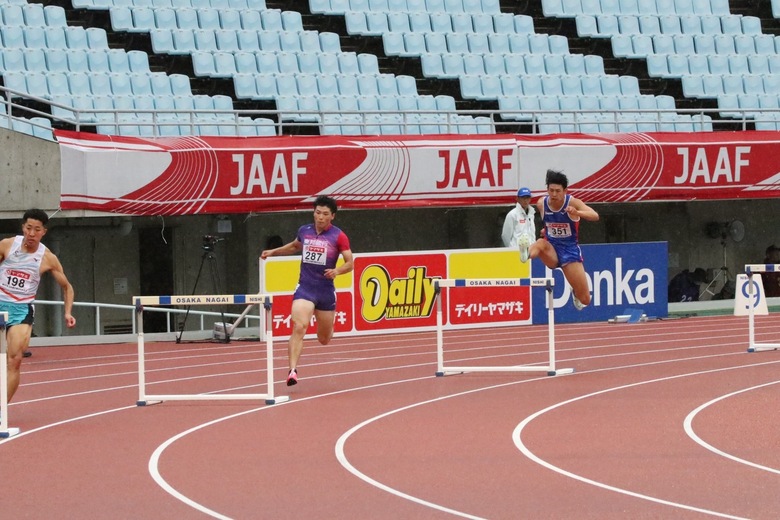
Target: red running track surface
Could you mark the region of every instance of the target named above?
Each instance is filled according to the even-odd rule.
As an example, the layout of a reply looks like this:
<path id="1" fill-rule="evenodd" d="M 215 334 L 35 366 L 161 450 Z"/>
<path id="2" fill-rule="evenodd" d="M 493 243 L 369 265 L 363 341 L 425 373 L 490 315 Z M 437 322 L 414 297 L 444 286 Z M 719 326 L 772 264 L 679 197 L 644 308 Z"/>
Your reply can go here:
<path id="1" fill-rule="evenodd" d="M 34 356 L 23 362 L 22 385 L 9 409 L 10 426 L 22 429 L 19 435 L 0 441 L 0 473 L 4 481 L 0 510 L 2 518 L 369 518 L 373 519 L 486 518 L 742 518 L 780 518 L 780 351 L 747 353 L 747 318 L 720 316 L 621 324 L 594 323 L 556 326 L 558 368 L 575 368 L 575 374 L 552 377 L 535 373 L 485 372 L 436 377 L 435 332 L 337 338 L 326 348 L 308 340 L 301 360 L 299 385 L 286 388 L 286 344 L 275 345 L 276 395 L 290 395 L 290 402 L 268 406 L 261 401 L 171 401 L 139 408 L 135 344 L 34 348 Z M 231 391 L 241 393 L 264 393 L 263 345 L 251 340 L 226 343 L 147 343 L 148 393 Z M 545 363 L 547 327 L 522 327 L 446 332 L 445 358 L 460 365 Z M 777 317 L 757 317 L 757 339 L 776 342 L 780 329 Z"/>

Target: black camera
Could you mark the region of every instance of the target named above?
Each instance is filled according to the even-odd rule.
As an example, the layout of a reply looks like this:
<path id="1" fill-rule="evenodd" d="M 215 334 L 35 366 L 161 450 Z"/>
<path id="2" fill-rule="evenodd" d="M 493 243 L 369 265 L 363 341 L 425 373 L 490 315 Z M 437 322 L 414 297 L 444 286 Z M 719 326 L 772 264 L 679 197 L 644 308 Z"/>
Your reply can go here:
<path id="1" fill-rule="evenodd" d="M 206 251 L 214 251 L 214 245 L 218 242 L 225 239 L 217 236 L 209 235 L 205 235 L 202 237 L 203 241 L 202 248 Z"/>

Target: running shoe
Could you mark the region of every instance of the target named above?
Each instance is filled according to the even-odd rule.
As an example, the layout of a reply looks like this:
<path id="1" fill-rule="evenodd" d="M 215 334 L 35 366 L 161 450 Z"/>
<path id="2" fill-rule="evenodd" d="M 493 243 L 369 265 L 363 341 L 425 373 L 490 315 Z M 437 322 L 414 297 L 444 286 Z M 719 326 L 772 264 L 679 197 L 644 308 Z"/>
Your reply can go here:
<path id="1" fill-rule="evenodd" d="M 526 263 L 529 258 L 529 253 L 530 241 L 527 235 L 524 234 L 519 237 L 518 242 L 518 246 L 520 254 L 520 258 L 522 263 Z"/>
<path id="2" fill-rule="evenodd" d="M 586 306 L 579 301 L 573 293 L 572 294 L 572 302 L 576 309 L 579 311 L 583 310 Z"/>
<path id="3" fill-rule="evenodd" d="M 292 386 L 297 384 L 298 380 L 298 378 L 297 369 L 292 369 L 288 374 L 286 382 L 287 386 Z"/>

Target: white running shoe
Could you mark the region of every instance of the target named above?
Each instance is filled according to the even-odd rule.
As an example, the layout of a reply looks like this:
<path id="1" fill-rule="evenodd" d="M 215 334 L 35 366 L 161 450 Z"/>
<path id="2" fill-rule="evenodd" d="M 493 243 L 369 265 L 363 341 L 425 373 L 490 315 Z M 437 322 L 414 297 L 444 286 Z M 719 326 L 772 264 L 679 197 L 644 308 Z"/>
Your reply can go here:
<path id="1" fill-rule="evenodd" d="M 573 293 L 572 294 L 572 302 L 576 309 L 579 311 L 583 310 L 586 306 L 579 301 Z"/>
<path id="2" fill-rule="evenodd" d="M 527 235 L 523 234 L 518 239 L 518 247 L 520 254 L 520 258 L 522 263 L 526 263 L 529 259 L 529 254 L 530 240 Z"/>

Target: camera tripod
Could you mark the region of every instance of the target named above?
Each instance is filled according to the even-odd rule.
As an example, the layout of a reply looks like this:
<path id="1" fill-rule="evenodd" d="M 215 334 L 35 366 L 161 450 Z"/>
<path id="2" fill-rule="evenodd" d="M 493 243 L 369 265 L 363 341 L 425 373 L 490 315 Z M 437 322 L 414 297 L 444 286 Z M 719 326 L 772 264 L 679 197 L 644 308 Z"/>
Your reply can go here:
<path id="1" fill-rule="evenodd" d="M 223 239 L 208 236 L 204 236 L 203 249 L 200 266 L 198 270 L 191 294 L 195 295 L 204 267 L 208 261 L 209 270 L 211 277 L 214 294 L 220 294 L 220 282 L 216 256 L 214 252 L 214 243 Z M 219 340 L 224 343 L 229 343 L 230 339 L 228 325 L 225 318 L 223 309 L 220 312 L 224 333 L 224 339 Z M 191 307 L 188 306 L 185 313 L 184 318 L 180 326 L 179 334 L 176 338 L 176 343 L 181 343 L 182 338 Z"/>
<path id="2" fill-rule="evenodd" d="M 709 294 L 715 297 L 715 293 L 710 288 L 718 282 L 721 278 L 723 283 L 721 287 L 725 287 L 731 278 L 732 278 L 727 265 L 727 245 L 725 237 L 721 240 L 721 244 L 723 253 L 723 263 L 722 265 L 712 279 L 704 289 L 701 294 Z"/>

